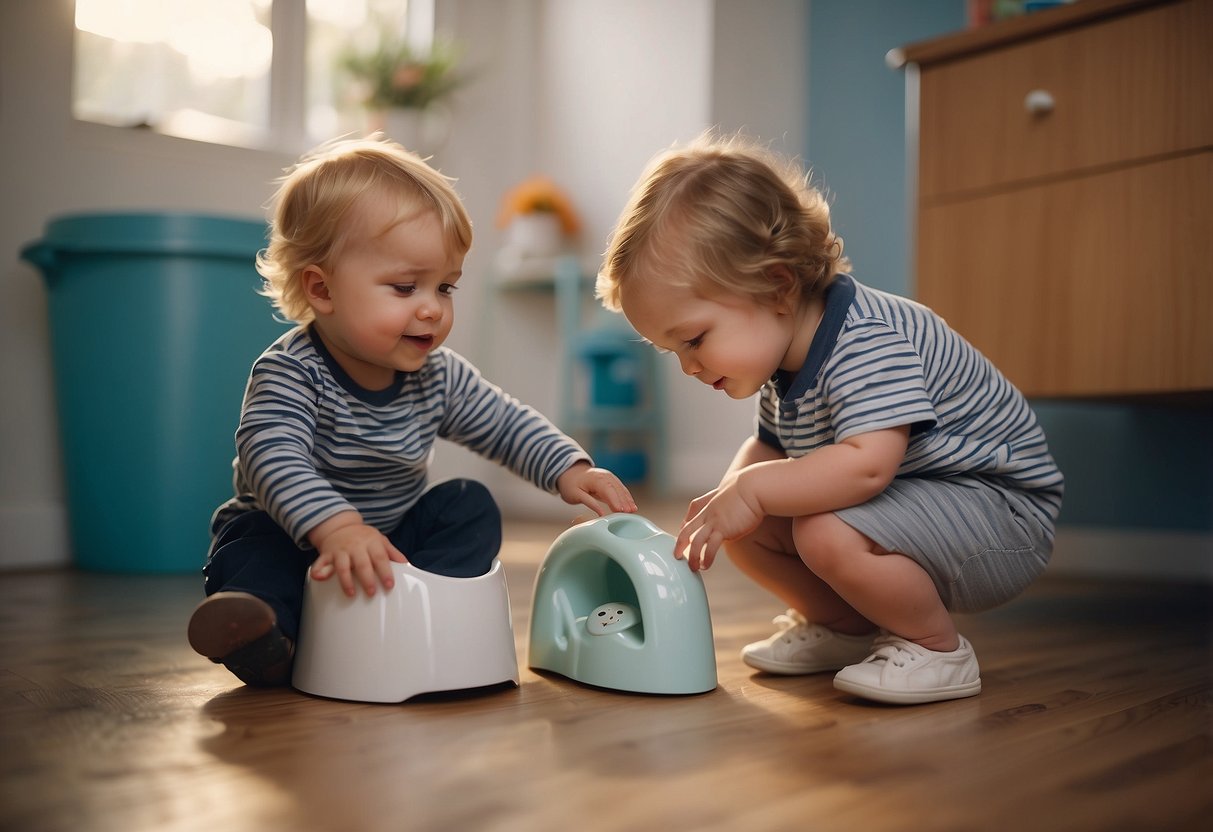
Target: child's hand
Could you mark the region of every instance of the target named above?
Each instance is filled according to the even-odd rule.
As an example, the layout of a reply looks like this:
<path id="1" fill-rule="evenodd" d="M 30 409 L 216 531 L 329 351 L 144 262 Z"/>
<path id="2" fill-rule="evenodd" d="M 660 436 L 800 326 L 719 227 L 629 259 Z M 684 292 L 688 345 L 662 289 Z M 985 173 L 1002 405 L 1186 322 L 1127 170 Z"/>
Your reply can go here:
<path id="1" fill-rule="evenodd" d="M 390 562 L 405 563 L 407 558 L 377 529 L 359 521 L 355 523 L 343 525 L 319 535 L 312 534 L 313 543 L 320 553 L 311 568 L 312 578 L 321 581 L 327 580 L 335 574 L 345 594 L 350 598 L 356 595 L 356 580 L 369 597 L 375 594 L 377 583 L 390 590 L 395 584 Z"/>
<path id="2" fill-rule="evenodd" d="M 605 469 L 593 468 L 586 462 L 577 462 L 558 478 L 557 485 L 560 496 L 566 503 L 585 505 L 600 516 L 610 512 L 635 512 L 637 507 L 628 489 L 614 474 Z"/>
<path id="3" fill-rule="evenodd" d="M 691 502 L 683 525 L 676 539 L 674 549 L 675 558 L 686 559 L 692 571 L 706 570 L 712 565 L 722 542 L 743 537 L 758 527 L 764 516 L 757 503 L 746 494 L 738 475 L 734 473 L 726 477 L 719 487 Z"/>

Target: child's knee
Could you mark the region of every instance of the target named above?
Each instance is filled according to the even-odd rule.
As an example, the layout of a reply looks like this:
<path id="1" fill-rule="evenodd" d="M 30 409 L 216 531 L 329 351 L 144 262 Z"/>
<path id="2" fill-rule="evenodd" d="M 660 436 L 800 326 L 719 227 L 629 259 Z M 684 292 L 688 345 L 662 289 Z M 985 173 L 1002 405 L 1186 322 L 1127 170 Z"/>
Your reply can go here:
<path id="1" fill-rule="evenodd" d="M 460 499 L 466 501 L 469 508 L 484 514 L 493 516 L 499 519 L 501 515 L 500 510 L 494 498 L 488 488 L 478 481 L 467 479 L 457 480 L 461 487 Z"/>
<path id="2" fill-rule="evenodd" d="M 461 518 L 468 520 L 474 519 L 485 522 L 501 522 L 500 509 L 488 488 L 478 481 L 460 478 L 446 481 L 435 486 L 427 496 L 439 505 L 439 513 L 455 512 Z"/>
<path id="3" fill-rule="evenodd" d="M 870 542 L 861 534 L 831 512 L 795 518 L 792 523 L 793 540 L 798 554 L 807 567 L 817 575 L 828 581 L 830 576 L 836 575 L 854 561 L 856 552 L 865 549 Z"/>

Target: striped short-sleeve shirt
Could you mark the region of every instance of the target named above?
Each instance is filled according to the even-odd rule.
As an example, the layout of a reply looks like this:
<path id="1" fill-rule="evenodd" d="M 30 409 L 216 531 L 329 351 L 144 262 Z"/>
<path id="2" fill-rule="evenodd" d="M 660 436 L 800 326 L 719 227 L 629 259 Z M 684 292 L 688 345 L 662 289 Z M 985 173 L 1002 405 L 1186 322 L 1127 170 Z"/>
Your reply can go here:
<path id="1" fill-rule="evenodd" d="M 910 425 L 910 440 L 898 477 L 979 476 L 1026 495 L 1050 530 L 1060 509 L 1063 477 L 1048 449 L 1044 433 L 1024 396 L 977 350 L 927 307 L 904 298 L 867 287 L 843 274 L 827 290 L 824 313 L 801 370 L 779 374 L 760 391 L 757 420 L 757 437 L 794 458 L 863 432 Z"/>
<path id="2" fill-rule="evenodd" d="M 254 363 L 247 386 L 236 436 L 237 455 L 233 464 L 235 496 L 217 509 L 212 520 L 212 534 L 240 513 L 263 508 L 302 546 L 308 546 L 306 533 L 326 519 L 351 508 L 360 512 L 365 522 L 385 533 L 394 530 L 425 489 L 435 439 L 442 438 L 462 445 L 502 465 L 544 490 L 555 491 L 557 478 L 577 461 L 590 459 L 583 449 L 539 413 L 485 380 L 467 360 L 445 347 L 433 351 L 419 371 L 398 373 L 393 384 L 383 391 L 361 389 L 341 368 L 312 330 L 298 326 L 278 339 Z"/>

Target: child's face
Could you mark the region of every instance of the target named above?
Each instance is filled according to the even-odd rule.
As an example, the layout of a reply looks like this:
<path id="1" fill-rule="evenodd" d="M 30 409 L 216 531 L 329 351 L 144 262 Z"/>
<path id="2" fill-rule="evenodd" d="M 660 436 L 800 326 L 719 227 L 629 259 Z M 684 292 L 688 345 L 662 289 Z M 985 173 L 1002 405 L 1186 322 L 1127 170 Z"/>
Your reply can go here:
<path id="1" fill-rule="evenodd" d="M 433 211 L 422 211 L 382 230 L 395 214 L 391 205 L 367 205 L 350 219 L 356 229 L 327 273 L 314 266 L 315 272 L 304 276 L 320 334 L 336 360 L 355 381 L 367 389 L 383 389 L 393 382 L 396 371 L 415 371 L 423 365 L 429 353 L 444 342 L 453 324 L 452 294 L 462 271 L 463 255 L 448 251 L 438 217 Z"/>
<path id="2" fill-rule="evenodd" d="M 721 292 L 704 293 L 663 279 L 647 278 L 626 281 L 621 288 L 620 300 L 623 312 L 636 331 L 658 348 L 676 355 L 684 373 L 736 399 L 746 398 L 757 392 L 779 368 L 797 370 L 804 361 L 804 350 L 797 347 L 796 315 L 781 307 L 757 302 L 751 296 Z"/>

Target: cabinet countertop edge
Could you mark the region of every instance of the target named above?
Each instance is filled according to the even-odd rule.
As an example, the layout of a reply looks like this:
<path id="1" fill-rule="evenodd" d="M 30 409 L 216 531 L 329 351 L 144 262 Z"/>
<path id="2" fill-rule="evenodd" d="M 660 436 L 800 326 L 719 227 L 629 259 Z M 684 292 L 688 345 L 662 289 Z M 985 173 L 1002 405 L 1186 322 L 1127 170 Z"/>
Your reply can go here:
<path id="1" fill-rule="evenodd" d="M 1117 16 L 1146 8 L 1181 0 L 1079 0 L 1062 6 L 910 44 L 892 52 L 889 63 L 897 69 L 909 64 L 925 66 L 963 57 L 974 53 L 1087 24 L 1100 18 Z"/>

